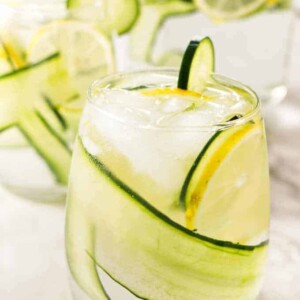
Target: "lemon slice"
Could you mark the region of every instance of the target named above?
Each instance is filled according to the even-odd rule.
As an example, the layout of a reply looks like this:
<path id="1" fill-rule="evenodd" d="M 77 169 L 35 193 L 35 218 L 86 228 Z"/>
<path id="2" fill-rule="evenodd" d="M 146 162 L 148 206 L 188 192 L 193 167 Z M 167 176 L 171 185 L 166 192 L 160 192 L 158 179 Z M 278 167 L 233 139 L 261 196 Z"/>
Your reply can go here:
<path id="1" fill-rule="evenodd" d="M 22 56 L 20 49 L 21 48 L 16 45 L 17 44 L 12 42 L 12 40 L 6 33 L 2 32 L 1 31 L 0 38 L 0 74 L 3 74 L 22 67 L 25 66 L 25 62 Z"/>
<path id="2" fill-rule="evenodd" d="M 235 126 L 224 131 L 220 131 L 213 136 L 198 156 L 186 179 L 181 192 L 181 199 L 186 205 L 186 220 L 188 229 L 196 229 L 199 233 L 216 239 L 227 240 L 237 243 L 250 244 L 256 242 L 260 238 L 265 238 L 264 234 L 267 232 L 269 219 L 269 182 L 266 147 L 263 126 L 259 119 L 254 122 L 250 121 L 243 125 Z"/>
<path id="3" fill-rule="evenodd" d="M 93 81 L 113 72 L 115 68 L 113 48 L 111 40 L 106 34 L 96 27 L 92 25 L 77 21 L 67 20 L 57 21 L 40 28 L 33 36 L 29 44 L 27 52 L 27 57 L 29 62 L 36 62 L 49 55 L 56 52 L 60 52 L 63 61 L 69 75 L 84 91 Z"/>
<path id="4" fill-rule="evenodd" d="M 142 91 L 143 94 L 147 96 L 152 96 L 169 95 L 188 96 L 198 97 L 202 97 L 202 95 L 200 93 L 192 91 L 182 89 L 178 88 L 155 88 L 157 89 L 153 89 Z"/>
<path id="5" fill-rule="evenodd" d="M 223 21 L 235 19 L 239 19 L 246 16 L 254 13 L 261 8 L 266 4 L 267 4 L 268 0 L 194 0 L 202 12 L 206 14 L 211 18 L 216 21 L 222 22 Z"/>
<path id="6" fill-rule="evenodd" d="M 10 72 L 12 69 L 12 67 L 11 63 L 8 58 L 7 55 L 6 51 L 0 38 L 0 75 Z"/>

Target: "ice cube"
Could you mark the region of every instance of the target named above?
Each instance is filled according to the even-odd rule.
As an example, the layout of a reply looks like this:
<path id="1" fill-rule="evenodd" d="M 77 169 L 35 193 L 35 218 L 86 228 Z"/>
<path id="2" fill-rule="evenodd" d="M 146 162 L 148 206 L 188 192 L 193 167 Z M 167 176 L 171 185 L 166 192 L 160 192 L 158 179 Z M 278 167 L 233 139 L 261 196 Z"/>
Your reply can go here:
<path id="1" fill-rule="evenodd" d="M 193 103 L 191 103 L 183 99 L 181 99 L 176 97 L 172 97 L 166 100 L 167 101 L 162 102 L 161 106 L 161 110 L 162 112 L 167 114 L 172 113 L 179 113 L 183 112 L 187 109 L 193 105 Z"/>

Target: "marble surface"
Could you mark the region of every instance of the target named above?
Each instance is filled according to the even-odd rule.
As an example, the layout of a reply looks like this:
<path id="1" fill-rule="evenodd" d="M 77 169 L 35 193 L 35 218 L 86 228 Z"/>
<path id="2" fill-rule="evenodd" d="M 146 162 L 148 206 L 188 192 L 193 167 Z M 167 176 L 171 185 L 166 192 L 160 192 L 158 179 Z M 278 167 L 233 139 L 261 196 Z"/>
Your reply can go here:
<path id="1" fill-rule="evenodd" d="M 15 196 L 0 188 L 0 300 L 68 300 L 72 299 L 69 292 L 67 270 L 64 249 L 64 204 L 44 204 L 32 202 Z"/>
<path id="2" fill-rule="evenodd" d="M 295 33 L 298 41 L 293 47 L 292 64 L 290 71 L 290 91 L 288 97 L 267 119 L 271 179 L 272 213 L 270 252 L 264 286 L 259 300 L 300 300 L 300 140 L 300 31 Z M 64 249 L 64 204 L 41 204 L 19 198 L 0 188 L 0 300 L 70 300 L 71 296 L 68 286 L 68 277 Z M 296 28 L 300 28 L 299 23 Z"/>
<path id="3" fill-rule="evenodd" d="M 273 126 L 269 124 L 267 132 L 268 140 L 271 182 L 271 187 L 272 213 L 270 237 L 270 251 L 265 283 L 260 299 L 265 300 L 300 300 L 300 191 L 300 89 L 291 91 L 288 100 L 279 107 L 276 114 L 272 115 L 272 120 Z"/>

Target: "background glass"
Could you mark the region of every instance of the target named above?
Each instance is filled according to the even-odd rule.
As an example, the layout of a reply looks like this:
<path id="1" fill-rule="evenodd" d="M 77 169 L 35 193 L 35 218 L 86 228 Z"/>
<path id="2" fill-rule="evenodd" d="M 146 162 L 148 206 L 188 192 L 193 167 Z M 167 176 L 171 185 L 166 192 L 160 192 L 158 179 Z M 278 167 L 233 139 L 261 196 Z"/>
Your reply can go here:
<path id="1" fill-rule="evenodd" d="M 73 12 L 68 11 L 64 2 L 58 1 L 53 3 L 33 2 L 25 2 L 13 8 L 6 5 L 1 5 L 1 10 L 5 11 L 0 30 L 0 103 L 1 107 L 0 122 L 0 182 L 10 190 L 22 196 L 40 201 L 61 200 L 65 198 L 65 186 L 67 182 L 72 146 L 87 88 L 93 80 L 114 71 L 114 57 L 110 32 L 99 15 L 97 22 L 92 23 L 82 19 L 73 19 Z"/>
<path id="2" fill-rule="evenodd" d="M 121 69 L 146 67 L 144 65 L 179 66 L 184 48 L 191 39 L 195 38 L 199 39 L 210 35 L 216 47 L 217 72 L 237 79 L 252 87 L 259 94 L 263 107 L 280 102 L 286 96 L 287 88 L 286 77 L 291 45 L 293 21 L 292 0 L 278 1 L 276 5 L 259 10 L 246 17 L 225 22 L 215 21 L 191 3 L 182 1 L 174 1 L 178 4 L 173 4 L 169 1 L 154 2 L 141 4 L 141 13 L 133 28 L 127 36 L 118 37 L 120 47 L 128 51 L 131 61 L 121 61 Z"/>

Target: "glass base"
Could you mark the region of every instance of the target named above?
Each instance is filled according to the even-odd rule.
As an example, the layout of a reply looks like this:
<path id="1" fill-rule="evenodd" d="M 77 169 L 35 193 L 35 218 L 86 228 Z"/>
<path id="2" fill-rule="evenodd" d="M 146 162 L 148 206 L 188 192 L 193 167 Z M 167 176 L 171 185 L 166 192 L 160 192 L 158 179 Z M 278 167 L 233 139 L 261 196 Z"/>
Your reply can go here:
<path id="1" fill-rule="evenodd" d="M 58 202 L 65 201 L 66 195 L 66 189 L 64 186 L 48 187 L 40 187 L 38 188 L 34 187 L 30 187 L 18 186 L 14 184 L 2 183 L 2 186 L 7 190 L 12 193 L 20 197 L 25 198 L 29 200 L 39 201 L 40 202 Z"/>
<path id="2" fill-rule="evenodd" d="M 31 200 L 43 202 L 48 202 L 61 201 L 65 200 L 66 191 L 66 187 L 57 183 L 51 172 L 45 163 L 30 146 L 22 146 L 6 147 L 0 146 L 0 163 L 1 167 L 0 172 L 0 182 L 4 188 L 17 195 Z"/>

